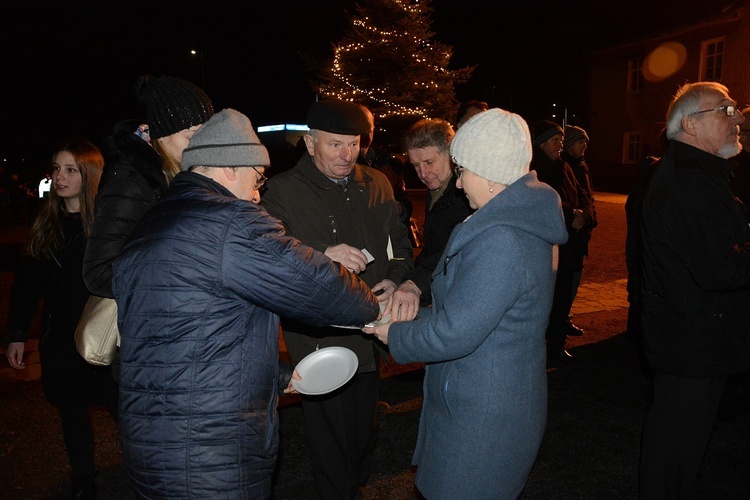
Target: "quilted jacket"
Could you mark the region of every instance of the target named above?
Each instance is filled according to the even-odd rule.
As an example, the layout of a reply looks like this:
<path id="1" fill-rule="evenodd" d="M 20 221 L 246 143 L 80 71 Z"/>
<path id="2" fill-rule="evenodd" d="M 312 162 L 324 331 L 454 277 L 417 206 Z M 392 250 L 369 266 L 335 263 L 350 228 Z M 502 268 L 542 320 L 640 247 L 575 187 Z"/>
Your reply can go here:
<path id="1" fill-rule="evenodd" d="M 363 323 L 377 318 L 378 302 L 365 283 L 322 254 L 285 235 L 283 226 L 259 205 L 240 200 L 213 180 L 195 173 L 183 172 L 176 177 L 167 193 L 140 221 L 132 238 L 114 264 L 113 292 L 118 303 L 121 340 L 120 430 L 124 461 L 139 498 L 269 498 L 278 445 L 277 392 L 289 379 L 279 381 L 278 350 L 279 314 L 316 325 Z"/>

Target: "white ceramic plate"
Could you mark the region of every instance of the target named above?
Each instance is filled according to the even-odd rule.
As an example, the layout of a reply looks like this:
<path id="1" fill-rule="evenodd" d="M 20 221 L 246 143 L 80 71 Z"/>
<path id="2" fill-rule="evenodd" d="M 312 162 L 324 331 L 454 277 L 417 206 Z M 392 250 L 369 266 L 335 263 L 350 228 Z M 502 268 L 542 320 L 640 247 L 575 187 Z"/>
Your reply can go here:
<path id="1" fill-rule="evenodd" d="M 303 358 L 295 367 L 302 379 L 301 381 L 292 379 L 293 386 L 300 393 L 308 395 L 319 395 L 328 393 L 342 386 L 351 379 L 358 369 L 358 360 L 356 354 L 348 348 L 337 346 L 333 346 L 317 350 Z"/>

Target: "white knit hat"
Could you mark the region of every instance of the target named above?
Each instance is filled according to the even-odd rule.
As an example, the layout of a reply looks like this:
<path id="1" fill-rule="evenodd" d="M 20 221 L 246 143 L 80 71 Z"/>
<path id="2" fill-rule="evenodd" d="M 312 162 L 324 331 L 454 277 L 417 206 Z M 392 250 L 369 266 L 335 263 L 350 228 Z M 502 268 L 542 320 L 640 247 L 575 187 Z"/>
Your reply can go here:
<path id="1" fill-rule="evenodd" d="M 449 149 L 454 163 L 490 181 L 509 185 L 528 173 L 532 154 L 531 138 L 528 126 L 521 116 L 498 108 L 494 108 L 475 115 L 458 129 Z"/>

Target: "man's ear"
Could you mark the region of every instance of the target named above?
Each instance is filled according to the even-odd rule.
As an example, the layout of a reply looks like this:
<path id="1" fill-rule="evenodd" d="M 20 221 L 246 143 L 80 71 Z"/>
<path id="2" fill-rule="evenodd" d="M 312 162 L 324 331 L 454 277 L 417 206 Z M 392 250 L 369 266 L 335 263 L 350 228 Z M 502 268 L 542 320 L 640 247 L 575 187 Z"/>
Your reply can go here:
<path id="1" fill-rule="evenodd" d="M 225 176 L 228 180 L 233 181 L 237 180 L 238 175 L 237 172 L 237 167 L 222 167 L 222 170 Z"/>
<path id="2" fill-rule="evenodd" d="M 683 131 L 687 134 L 692 136 L 696 135 L 695 120 L 690 116 L 684 116 L 681 121 L 681 127 Z"/>
<path id="3" fill-rule="evenodd" d="M 315 145 L 314 138 L 310 135 L 308 134 L 303 136 L 308 153 L 310 156 L 314 156 Z"/>

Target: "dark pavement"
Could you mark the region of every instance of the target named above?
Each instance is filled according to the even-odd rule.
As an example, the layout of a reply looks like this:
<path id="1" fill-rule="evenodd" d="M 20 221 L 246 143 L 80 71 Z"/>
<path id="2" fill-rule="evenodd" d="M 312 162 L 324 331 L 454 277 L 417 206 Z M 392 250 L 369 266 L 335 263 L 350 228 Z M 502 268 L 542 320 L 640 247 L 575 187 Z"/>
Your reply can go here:
<path id="1" fill-rule="evenodd" d="M 583 337 L 569 337 L 568 348 L 584 362 L 573 366 L 549 371 L 549 410 L 545 438 L 521 499 L 636 499 L 640 429 L 645 412 L 647 381 L 640 370 L 635 347 L 625 331 L 627 309 L 624 258 L 625 220 L 622 196 L 597 193 L 597 208 L 600 224 L 594 233 L 582 285 L 573 308 L 575 323 L 587 331 Z M 32 344 L 26 372 L 10 370 L 3 354 L 0 369 L 0 498 L 68 498 L 69 492 L 68 467 L 54 407 L 44 400 L 39 379 L 38 355 Z M 383 371 L 381 430 L 375 457 L 374 472 L 364 492 L 364 499 L 415 499 L 410 461 L 415 442 L 421 406 L 422 365 L 385 365 Z M 724 412 L 716 425 L 705 461 L 702 482 L 702 499 L 750 499 L 750 411 Z M 274 499 L 314 498 L 300 406 L 295 397 L 285 397 L 280 401 L 281 449 L 275 480 Z M 98 485 L 101 499 L 133 499 L 120 456 L 115 425 L 102 408 L 91 412 L 97 436 Z M 0 223 L 0 330 L 4 333 L 7 322 L 7 307 L 14 257 L 24 233 L 23 227 Z"/>

